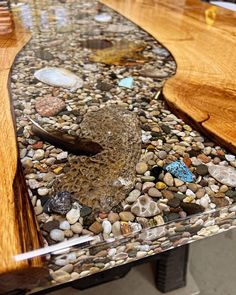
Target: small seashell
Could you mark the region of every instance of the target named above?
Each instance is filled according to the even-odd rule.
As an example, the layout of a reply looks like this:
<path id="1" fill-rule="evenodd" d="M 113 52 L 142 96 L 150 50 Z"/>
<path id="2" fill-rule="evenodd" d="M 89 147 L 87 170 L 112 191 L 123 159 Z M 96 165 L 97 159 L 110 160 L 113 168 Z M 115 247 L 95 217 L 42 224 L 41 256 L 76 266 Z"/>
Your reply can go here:
<path id="1" fill-rule="evenodd" d="M 111 15 L 104 13 L 96 15 L 94 19 L 98 22 L 110 22 L 112 18 Z"/>
<path id="2" fill-rule="evenodd" d="M 108 234 L 110 234 L 112 229 L 111 223 L 109 222 L 110 221 L 104 220 L 102 224 L 103 229 L 103 233 Z"/>
<path id="3" fill-rule="evenodd" d="M 40 81 L 49 85 L 54 86 L 61 87 L 69 89 L 73 90 L 72 91 L 82 87 L 83 85 L 83 80 L 70 71 L 63 68 L 50 67 L 46 67 L 44 68 L 39 70 L 34 73 L 34 77 L 36 78 Z"/>
<path id="4" fill-rule="evenodd" d="M 74 202 L 72 206 L 72 208 L 66 215 L 66 217 L 69 223 L 71 224 L 75 224 L 78 220 L 80 216 L 80 208 L 81 208 L 79 204 L 76 202 Z"/>

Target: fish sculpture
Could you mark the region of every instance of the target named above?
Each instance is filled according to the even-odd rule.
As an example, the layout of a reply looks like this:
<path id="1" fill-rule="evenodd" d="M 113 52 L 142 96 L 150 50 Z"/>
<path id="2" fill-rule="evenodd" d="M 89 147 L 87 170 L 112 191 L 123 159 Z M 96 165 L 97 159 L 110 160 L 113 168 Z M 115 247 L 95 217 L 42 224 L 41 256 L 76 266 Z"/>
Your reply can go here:
<path id="1" fill-rule="evenodd" d="M 142 42 L 134 43 L 136 42 L 126 41 L 124 40 L 116 43 L 114 43 L 112 47 L 99 50 L 98 50 L 91 54 L 90 59 L 91 61 L 111 65 L 130 66 L 134 66 L 139 64 L 143 64 L 148 61 L 148 58 L 147 58 L 142 55 L 142 51 L 146 48 L 146 44 Z"/>
<path id="2" fill-rule="evenodd" d="M 99 211 L 108 212 L 123 200 L 134 186 L 136 178 L 136 174 L 135 167 L 139 160 L 141 153 L 141 131 L 136 114 L 122 108 L 115 106 L 108 106 L 95 111 L 86 113 L 83 120 L 80 125 L 82 138 L 91 138 L 101 146 L 104 147 L 102 151 L 91 157 L 81 156 L 70 156 L 67 166 L 67 172 L 56 180 L 54 184 L 54 192 L 68 192 L 82 204 Z"/>

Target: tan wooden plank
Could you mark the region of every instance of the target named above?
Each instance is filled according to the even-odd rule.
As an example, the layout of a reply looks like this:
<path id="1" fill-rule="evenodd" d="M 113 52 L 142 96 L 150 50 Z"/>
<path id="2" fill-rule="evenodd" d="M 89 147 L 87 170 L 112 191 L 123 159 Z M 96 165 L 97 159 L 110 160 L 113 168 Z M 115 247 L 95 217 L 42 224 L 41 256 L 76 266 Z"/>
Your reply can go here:
<path id="1" fill-rule="evenodd" d="M 16 55 L 27 42 L 30 38 L 30 34 L 27 32 L 18 24 L 15 31 L 10 34 L 0 36 L 0 106 L 1 110 L 0 115 L 0 164 L 0 227 L 0 231 L 1 235 L 0 240 L 0 293 L 2 294 L 9 290 L 17 288 L 26 288 L 31 284 L 39 282 L 42 273 L 45 274 L 41 258 L 37 258 L 18 262 L 14 260 L 14 256 L 18 254 L 42 247 L 42 242 L 32 207 L 20 162 L 17 145 L 14 119 L 8 86 L 8 82 L 10 69 Z M 31 276 L 34 272 L 35 276 Z"/>

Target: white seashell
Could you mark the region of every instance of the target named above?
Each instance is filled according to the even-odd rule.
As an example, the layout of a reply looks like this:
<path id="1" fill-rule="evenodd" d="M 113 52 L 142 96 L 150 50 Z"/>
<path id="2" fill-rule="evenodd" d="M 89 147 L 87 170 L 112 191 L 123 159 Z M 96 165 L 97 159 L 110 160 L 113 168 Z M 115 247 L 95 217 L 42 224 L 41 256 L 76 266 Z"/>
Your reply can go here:
<path id="1" fill-rule="evenodd" d="M 110 22 L 112 18 L 111 15 L 103 13 L 104 14 L 100 14 L 96 15 L 94 19 L 98 22 Z"/>
<path id="2" fill-rule="evenodd" d="M 76 201 L 74 204 L 73 202 L 72 208 L 66 215 L 66 217 L 69 223 L 71 224 L 75 224 L 78 220 L 80 217 L 80 206 Z"/>
<path id="3" fill-rule="evenodd" d="M 109 221 L 105 220 L 104 220 L 102 224 L 103 229 L 103 233 L 106 234 L 110 234 L 112 229 L 111 223 Z"/>
<path id="4" fill-rule="evenodd" d="M 40 81 L 49 85 L 71 89 L 72 91 L 82 87 L 83 85 L 83 80 L 70 71 L 63 68 L 50 67 L 46 67 L 44 68 L 39 70 L 34 73 L 34 77 L 38 79 Z"/>

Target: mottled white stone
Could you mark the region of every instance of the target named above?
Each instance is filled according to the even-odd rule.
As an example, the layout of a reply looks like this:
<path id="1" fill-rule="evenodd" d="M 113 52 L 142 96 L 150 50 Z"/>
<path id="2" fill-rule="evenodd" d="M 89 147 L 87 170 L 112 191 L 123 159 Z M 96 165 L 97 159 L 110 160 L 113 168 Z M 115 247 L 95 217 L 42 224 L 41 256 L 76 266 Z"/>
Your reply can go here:
<path id="1" fill-rule="evenodd" d="M 208 170 L 211 176 L 221 183 L 227 185 L 227 186 L 236 187 L 236 169 L 230 166 L 214 165 L 209 165 L 208 168 Z"/>
<path id="2" fill-rule="evenodd" d="M 76 223 L 79 220 L 80 216 L 80 206 L 77 202 L 73 203 L 72 208 L 66 215 L 66 217 L 69 223 L 72 224 Z"/>

